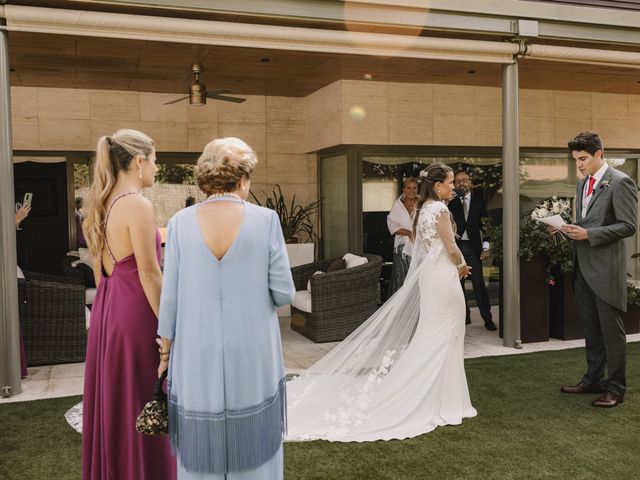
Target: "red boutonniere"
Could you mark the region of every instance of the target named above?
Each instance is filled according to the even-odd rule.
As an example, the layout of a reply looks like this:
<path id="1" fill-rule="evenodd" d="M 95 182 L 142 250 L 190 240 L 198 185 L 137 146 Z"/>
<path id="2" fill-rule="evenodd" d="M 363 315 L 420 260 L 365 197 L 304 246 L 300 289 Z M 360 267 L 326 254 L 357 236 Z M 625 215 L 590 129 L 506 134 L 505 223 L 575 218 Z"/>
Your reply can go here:
<path id="1" fill-rule="evenodd" d="M 610 181 L 609 180 L 605 180 L 601 182 L 600 188 L 605 188 L 605 189 L 609 188 Z"/>

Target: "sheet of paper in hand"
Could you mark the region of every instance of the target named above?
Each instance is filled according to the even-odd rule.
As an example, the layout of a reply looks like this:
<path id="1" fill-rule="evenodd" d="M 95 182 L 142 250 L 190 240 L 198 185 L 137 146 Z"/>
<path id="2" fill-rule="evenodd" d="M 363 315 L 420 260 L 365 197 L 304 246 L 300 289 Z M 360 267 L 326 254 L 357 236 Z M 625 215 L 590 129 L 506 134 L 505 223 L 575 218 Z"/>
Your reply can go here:
<path id="1" fill-rule="evenodd" d="M 564 219 L 558 214 L 550 216 L 541 218 L 536 218 L 534 219 L 538 221 L 544 223 L 553 227 L 557 229 L 561 229 L 562 226 L 566 225 L 566 223 Z"/>

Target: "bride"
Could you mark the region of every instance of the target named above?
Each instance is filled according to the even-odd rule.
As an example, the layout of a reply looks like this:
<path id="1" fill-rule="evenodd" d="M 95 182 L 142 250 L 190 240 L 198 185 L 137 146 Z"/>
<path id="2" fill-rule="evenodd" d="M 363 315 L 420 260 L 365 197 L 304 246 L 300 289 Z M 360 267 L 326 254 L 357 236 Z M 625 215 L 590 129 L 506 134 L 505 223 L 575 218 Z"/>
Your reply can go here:
<path id="1" fill-rule="evenodd" d="M 413 224 L 414 250 L 411 266 L 404 284 L 383 306 L 355 331 L 318 362 L 288 384 L 288 442 L 320 439 L 345 442 L 356 442 L 411 438 L 431 431 L 438 426 L 460 424 L 463 419 L 477 415 L 470 401 L 463 361 L 465 322 L 465 304 L 459 279 L 469 275 L 470 270 L 455 243 L 455 228 L 445 202 L 454 198 L 452 168 L 440 163 L 433 163 L 420 173 L 423 185 Z"/>

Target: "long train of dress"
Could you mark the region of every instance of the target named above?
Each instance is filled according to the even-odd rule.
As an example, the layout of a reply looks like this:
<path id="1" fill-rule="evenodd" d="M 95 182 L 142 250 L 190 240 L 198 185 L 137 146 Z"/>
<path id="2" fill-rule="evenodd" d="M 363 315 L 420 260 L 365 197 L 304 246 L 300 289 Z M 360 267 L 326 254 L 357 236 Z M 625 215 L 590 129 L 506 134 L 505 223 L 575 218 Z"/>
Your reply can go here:
<path id="1" fill-rule="evenodd" d="M 316 364 L 288 384 L 288 441 L 323 439 L 334 441 L 367 441 L 411 438 L 431 431 L 438 426 L 460 424 L 463 418 L 473 417 L 477 414 L 470 401 L 463 361 L 465 322 L 465 304 L 456 268 L 451 259 L 457 249 L 447 207 L 442 202 L 427 202 L 422 208 L 418 221 L 417 238 L 411 267 L 404 286 L 367 321 Z"/>

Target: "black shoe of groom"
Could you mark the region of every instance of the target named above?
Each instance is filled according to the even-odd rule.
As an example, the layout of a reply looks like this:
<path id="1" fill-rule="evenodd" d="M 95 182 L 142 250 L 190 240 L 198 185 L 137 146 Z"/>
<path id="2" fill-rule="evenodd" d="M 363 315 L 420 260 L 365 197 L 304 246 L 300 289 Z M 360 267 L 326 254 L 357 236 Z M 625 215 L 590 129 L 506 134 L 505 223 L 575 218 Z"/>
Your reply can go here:
<path id="1" fill-rule="evenodd" d="M 577 394 L 596 394 L 594 393 L 602 394 L 607 392 L 607 388 L 605 384 L 601 383 L 591 385 L 580 382 L 576 385 L 572 386 L 563 386 L 559 389 L 562 393 Z"/>
<path id="2" fill-rule="evenodd" d="M 465 323 L 467 325 L 471 324 L 471 320 L 470 318 L 466 318 Z"/>
<path id="3" fill-rule="evenodd" d="M 492 320 L 487 320 L 489 321 L 485 321 L 484 325 L 487 330 L 490 331 L 496 331 L 497 329 L 496 325 L 495 324 Z"/>

